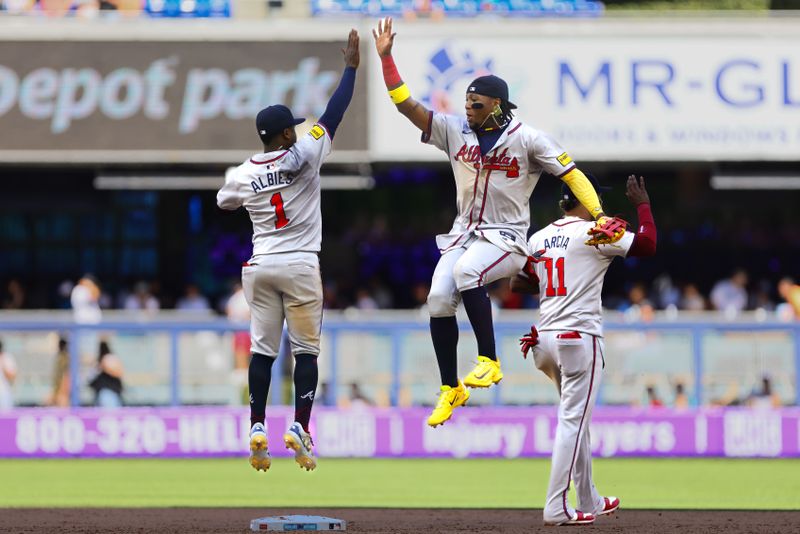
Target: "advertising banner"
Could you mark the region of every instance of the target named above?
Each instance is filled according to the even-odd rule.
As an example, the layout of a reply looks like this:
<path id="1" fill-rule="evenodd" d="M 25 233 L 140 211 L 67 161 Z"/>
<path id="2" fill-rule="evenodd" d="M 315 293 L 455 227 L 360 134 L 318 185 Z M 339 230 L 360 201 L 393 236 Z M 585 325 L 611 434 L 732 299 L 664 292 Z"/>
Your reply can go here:
<path id="1" fill-rule="evenodd" d="M 75 410 L 21 409 L 0 414 L 0 457 L 211 457 L 247 455 L 249 420 L 247 409 L 218 407 L 184 407 L 180 408 L 128 408 L 119 410 L 79 409 Z M 456 411 L 451 421 L 435 430 L 427 426 L 428 408 L 338 410 L 324 407 L 315 410 L 311 428 L 320 457 L 434 457 L 449 458 L 498 457 L 549 457 L 557 424 L 556 407 L 509 407 L 505 408 L 467 408 Z M 800 457 L 800 408 L 776 410 L 718 409 L 683 411 L 597 407 L 591 424 L 592 452 L 597 457 L 711 456 L 716 457 Z M 282 444 L 282 434 L 292 421 L 294 411 L 288 408 L 270 408 L 267 420 L 269 442 Z M 288 455 L 282 446 L 270 451 L 275 456 Z"/>
<path id="2" fill-rule="evenodd" d="M 279 42 L 141 42 L 133 41 L 66 41 L 62 42 L 4 41 L 0 50 L 0 160 L 53 161 L 78 159 L 92 161 L 186 161 L 238 163 L 229 160 L 231 152 L 248 155 L 261 150 L 254 123 L 257 112 L 268 104 L 285 104 L 297 115 L 309 119 L 301 128 L 309 129 L 323 112 L 344 68 L 340 41 Z M 366 83 L 363 76 L 358 78 L 355 96 L 339 130 L 348 132 L 335 140 L 336 150 L 366 152 Z"/>
<path id="3" fill-rule="evenodd" d="M 398 33 L 393 52 L 399 70 L 415 98 L 436 111 L 464 116 L 464 96 L 470 80 L 490 72 L 504 78 L 510 86 L 510 100 L 519 107 L 515 112 L 522 121 L 551 135 L 578 161 L 796 160 L 800 149 L 800 34 L 777 36 L 766 34 L 725 34 L 683 33 L 678 25 L 673 35 L 646 36 L 631 23 L 631 32 L 597 35 L 565 29 L 561 34 L 542 35 L 533 30 L 529 34 L 486 37 L 475 35 L 448 38 Z M 440 151 L 420 143 L 419 131 L 395 110 L 386 93 L 379 69 L 370 69 L 370 116 L 372 157 L 381 160 L 447 160 Z"/>

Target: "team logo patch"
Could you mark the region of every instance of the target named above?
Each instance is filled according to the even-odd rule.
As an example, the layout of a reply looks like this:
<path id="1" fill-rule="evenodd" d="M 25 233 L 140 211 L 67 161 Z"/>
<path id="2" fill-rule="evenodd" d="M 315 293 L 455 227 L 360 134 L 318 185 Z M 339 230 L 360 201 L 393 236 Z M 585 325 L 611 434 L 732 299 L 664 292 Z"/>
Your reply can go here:
<path id="1" fill-rule="evenodd" d="M 468 93 L 474 92 L 476 87 L 468 84 L 477 76 L 491 74 L 493 67 L 493 58 L 483 56 L 483 52 L 475 51 L 447 44 L 440 47 L 434 47 L 428 57 L 426 78 L 428 83 L 420 88 L 420 101 L 436 112 L 462 114 L 465 86 Z"/>
<path id="2" fill-rule="evenodd" d="M 566 166 L 571 163 L 572 163 L 572 160 L 570 156 L 565 152 L 558 156 L 557 159 L 562 165 L 562 166 Z"/>
<path id="3" fill-rule="evenodd" d="M 324 134 L 325 133 L 323 128 L 318 124 L 315 124 L 309 132 L 312 137 L 317 140 L 319 140 Z"/>

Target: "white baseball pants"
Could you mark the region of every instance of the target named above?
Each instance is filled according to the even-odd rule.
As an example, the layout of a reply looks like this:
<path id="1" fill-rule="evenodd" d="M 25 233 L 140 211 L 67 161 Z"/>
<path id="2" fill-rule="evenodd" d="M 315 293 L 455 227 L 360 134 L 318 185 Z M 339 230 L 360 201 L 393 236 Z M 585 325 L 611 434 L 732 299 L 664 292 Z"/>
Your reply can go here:
<path id="1" fill-rule="evenodd" d="M 484 238 L 473 235 L 464 245 L 444 253 L 437 264 L 432 278 L 431 287 L 427 300 L 430 317 L 445 317 L 454 316 L 461 299 L 460 292 L 489 284 L 497 280 L 514 276 L 525 266 L 526 256 L 517 253 L 504 251 Z"/>
<path id="2" fill-rule="evenodd" d="M 587 513 L 594 513 L 603 509 L 604 503 L 592 480 L 591 452 L 589 427 L 594 406 L 602 377 L 604 362 L 603 355 L 604 347 L 602 338 L 583 333 L 558 331 L 540 331 L 539 343 L 534 349 L 534 360 L 537 367 L 553 379 L 560 392 L 557 429 L 553 447 L 550 476 L 543 516 L 545 523 L 562 523 L 574 517 L 576 508 L 570 507 L 567 497 L 570 481 L 574 481 L 577 498 L 577 510 Z"/>
<path id="3" fill-rule="evenodd" d="M 242 281 L 244 293 L 251 310 L 251 333 L 252 351 L 271 357 L 277 357 L 280 345 L 284 320 L 286 320 L 292 354 L 319 354 L 323 295 L 318 255 L 310 252 L 293 252 L 291 253 L 267 254 L 254 257 L 242 270 Z"/>

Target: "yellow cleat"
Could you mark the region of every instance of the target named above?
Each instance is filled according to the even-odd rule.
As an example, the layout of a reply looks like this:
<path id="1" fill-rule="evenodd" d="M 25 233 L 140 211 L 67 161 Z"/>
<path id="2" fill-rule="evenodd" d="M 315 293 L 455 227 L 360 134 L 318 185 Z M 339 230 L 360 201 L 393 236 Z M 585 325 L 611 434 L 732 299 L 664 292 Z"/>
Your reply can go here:
<path id="1" fill-rule="evenodd" d="M 503 377 L 499 360 L 495 360 L 482 356 L 478 356 L 478 363 L 474 368 L 465 378 L 463 382 L 467 387 L 478 388 L 487 388 L 499 382 Z"/>
<path id="2" fill-rule="evenodd" d="M 271 465 L 271 458 L 268 449 L 268 444 L 264 427 L 261 423 L 256 423 L 251 430 L 250 435 L 250 456 L 249 460 L 252 467 L 258 471 L 267 471 Z"/>
<path id="3" fill-rule="evenodd" d="M 313 441 L 309 433 L 305 431 L 300 423 L 294 422 L 283 436 L 286 448 L 295 451 L 295 461 L 299 466 L 307 471 L 312 471 L 317 467 L 316 459 L 313 453 Z"/>
<path id="4" fill-rule="evenodd" d="M 427 424 L 433 428 L 449 420 L 452 415 L 454 409 L 465 404 L 469 398 L 470 392 L 465 388 L 463 383 L 459 382 L 458 387 L 454 388 L 445 385 L 441 386 L 441 391 L 438 402 L 432 413 L 427 420 Z"/>

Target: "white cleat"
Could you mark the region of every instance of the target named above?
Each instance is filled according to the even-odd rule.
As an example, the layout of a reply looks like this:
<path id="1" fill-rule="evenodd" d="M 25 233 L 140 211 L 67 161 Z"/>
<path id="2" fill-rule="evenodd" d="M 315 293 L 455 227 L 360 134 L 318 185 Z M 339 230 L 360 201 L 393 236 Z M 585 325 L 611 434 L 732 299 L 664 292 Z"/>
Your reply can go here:
<path id="1" fill-rule="evenodd" d="M 604 501 L 604 505 L 603 509 L 596 512 L 595 516 L 605 515 L 609 515 L 615 513 L 619 509 L 620 505 L 620 499 L 611 495 L 610 497 L 603 497 Z"/>
<path id="2" fill-rule="evenodd" d="M 302 427 L 300 423 L 294 422 L 285 433 L 283 437 L 286 448 L 295 451 L 295 460 L 300 467 L 310 471 L 316 469 L 316 460 L 313 454 L 313 441 L 310 435 Z"/>
<path id="3" fill-rule="evenodd" d="M 250 430 L 250 438 L 249 442 L 250 452 L 250 456 L 249 460 L 252 467 L 258 471 L 267 471 L 271 465 L 271 458 L 268 449 L 268 444 L 265 429 L 263 423 L 255 423 Z"/>

